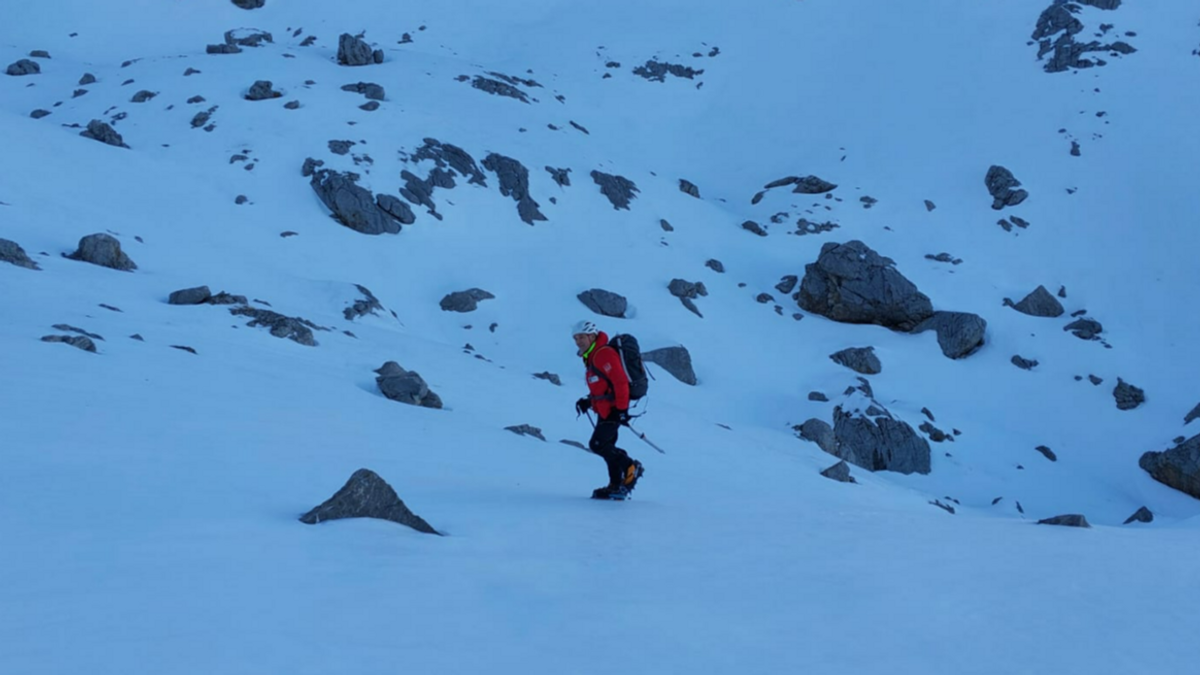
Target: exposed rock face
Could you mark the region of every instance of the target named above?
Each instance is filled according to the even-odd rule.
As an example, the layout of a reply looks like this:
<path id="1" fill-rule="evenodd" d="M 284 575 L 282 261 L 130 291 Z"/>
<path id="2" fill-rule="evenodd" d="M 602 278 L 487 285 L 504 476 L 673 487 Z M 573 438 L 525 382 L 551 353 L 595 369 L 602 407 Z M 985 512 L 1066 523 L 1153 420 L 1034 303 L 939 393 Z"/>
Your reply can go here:
<path id="1" fill-rule="evenodd" d="M 984 342 L 986 333 L 987 321 L 977 315 L 969 313 L 939 311 L 913 329 L 914 334 L 932 329 L 936 331 L 938 343 L 944 355 L 952 359 L 959 359 L 974 353 Z"/>
<path id="2" fill-rule="evenodd" d="M 835 455 L 851 463 L 871 471 L 885 470 L 908 474 L 915 473 L 928 474 L 931 470 L 931 452 L 928 442 L 908 424 L 893 417 L 882 405 L 875 402 L 864 411 L 847 412 L 841 405 L 834 409 L 834 432 L 838 445 Z"/>
<path id="3" fill-rule="evenodd" d="M 569 168 L 557 168 L 546 165 L 545 170 L 549 173 L 556 184 L 561 187 L 566 187 L 571 185 L 569 176 L 571 169 Z"/>
<path id="4" fill-rule="evenodd" d="M 251 320 L 247 325 L 251 327 L 263 326 L 269 328 L 271 335 L 280 338 L 285 338 L 306 346 L 317 346 L 312 329 L 322 329 L 310 321 L 297 317 L 288 317 L 272 311 L 259 309 L 246 306 L 240 306 L 230 309 L 230 313 L 236 316 L 250 316 Z M 210 303 L 215 304 L 215 298 L 210 299 Z"/>
<path id="5" fill-rule="evenodd" d="M 443 311 L 451 311 L 463 313 L 474 311 L 477 307 L 479 301 L 489 299 L 495 299 L 494 295 L 484 290 L 477 288 L 473 288 L 464 291 L 454 292 L 447 295 L 440 301 L 440 306 Z"/>
<path id="6" fill-rule="evenodd" d="M 143 103 L 148 101 L 157 96 L 157 93 L 149 90 L 140 90 L 131 97 L 131 102 L 136 103 Z"/>
<path id="7" fill-rule="evenodd" d="M 505 427 L 505 429 L 518 435 L 527 436 L 531 436 L 543 441 L 546 441 L 541 429 L 527 424 L 523 424 L 513 426 Z"/>
<path id="8" fill-rule="evenodd" d="M 1060 302 L 1044 286 L 1040 285 L 1019 302 L 1013 305 L 1006 297 L 1005 304 L 1011 306 L 1018 311 L 1031 316 L 1052 318 L 1060 316 L 1064 313 L 1064 309 Z"/>
<path id="9" fill-rule="evenodd" d="M 383 62 L 383 50 L 373 50 L 370 45 L 360 38 L 344 33 L 339 36 L 339 44 L 337 56 L 337 60 L 340 65 L 351 66 L 364 66 Z"/>
<path id="10" fill-rule="evenodd" d="M 684 346 L 674 346 L 647 351 L 642 354 L 643 360 L 658 365 L 680 381 L 694 387 L 698 382 L 692 366 L 692 362 L 689 351 Z"/>
<path id="11" fill-rule="evenodd" d="M 169 296 L 168 303 L 172 305 L 198 305 L 207 302 L 212 296 L 211 290 L 206 285 L 203 286 L 179 290 L 172 292 Z"/>
<path id="12" fill-rule="evenodd" d="M 349 307 L 344 310 L 344 316 L 346 320 L 351 321 L 369 314 L 375 314 L 384 311 L 384 307 L 371 291 L 364 286 L 356 284 L 356 287 L 363 297 L 357 300 Z"/>
<path id="13" fill-rule="evenodd" d="M 989 192 L 993 197 L 992 209 L 998 210 L 1011 206 L 1020 205 L 1028 196 L 1028 192 L 1022 189 L 1017 189 L 1021 184 L 1009 170 L 1001 166 L 993 165 L 989 169 L 985 177 L 985 183 Z"/>
<path id="14" fill-rule="evenodd" d="M 108 124 L 99 120 L 91 120 L 85 131 L 80 132 L 80 136 L 92 139 L 110 145 L 117 147 L 126 148 L 130 148 L 123 140 L 122 136 L 118 133 Z"/>
<path id="15" fill-rule="evenodd" d="M 40 270 L 40 267 L 33 260 L 29 258 L 24 250 L 15 242 L 5 239 L 0 238 L 0 261 L 33 270 Z"/>
<path id="16" fill-rule="evenodd" d="M 826 243 L 822 248 L 817 262 L 806 265 L 799 292 L 799 307 L 840 322 L 874 324 L 905 331 L 911 330 L 934 314 L 931 301 L 894 268 L 894 261 L 879 255 L 862 242 L 855 240 L 844 244 Z"/>
<path id="17" fill-rule="evenodd" d="M 1119 410 L 1131 410 L 1136 408 L 1145 401 L 1145 395 L 1143 390 L 1118 378 L 1118 383 L 1114 389 L 1113 393 L 1117 406 Z"/>
<path id="18" fill-rule="evenodd" d="M 131 271 L 137 269 L 137 265 L 124 253 L 118 240 L 110 235 L 101 233 L 84 236 L 80 241 L 77 250 L 73 253 L 67 256 L 69 259 L 81 261 L 121 271 Z"/>
<path id="19" fill-rule="evenodd" d="M 1122 523 L 1128 525 L 1133 522 L 1149 523 L 1153 521 L 1154 517 L 1152 512 L 1144 506 L 1142 506 L 1133 514 Z"/>
<path id="20" fill-rule="evenodd" d="M 424 520 L 412 512 L 398 496 L 392 487 L 374 472 L 367 469 L 360 469 L 353 474 L 344 486 L 329 499 L 301 517 L 300 521 L 307 524 L 315 524 L 325 521 L 347 518 L 376 518 L 396 522 L 426 534 L 440 534 Z"/>
<path id="21" fill-rule="evenodd" d="M 350 175 L 323 169 L 313 173 L 310 183 L 317 195 L 340 223 L 358 232 L 374 235 L 386 233 L 395 234 L 400 232 L 400 226 L 396 219 L 378 206 L 371 192 L 357 185 Z"/>
<path id="22" fill-rule="evenodd" d="M 703 282 L 689 282 L 685 280 L 676 278 L 672 280 L 668 287 L 669 292 L 680 299 L 682 304 L 688 309 L 697 315 L 703 318 L 702 314 L 693 302 L 697 297 L 709 295 Z"/>
<path id="23" fill-rule="evenodd" d="M 498 80 L 476 75 L 472 81 L 472 87 L 490 94 L 500 96 L 516 99 L 526 103 L 530 103 L 528 95 L 522 90 L 511 84 Z"/>
<path id="24" fill-rule="evenodd" d="M 837 440 L 832 427 L 821 419 L 811 418 L 797 428 L 798 434 L 802 439 L 817 443 L 824 452 L 837 456 Z"/>
<path id="25" fill-rule="evenodd" d="M 619 318 L 624 318 L 628 306 L 627 299 L 621 295 L 597 288 L 580 293 L 577 297 L 583 304 L 593 311 L 604 316 Z"/>
<path id="26" fill-rule="evenodd" d="M 633 69 L 634 74 L 651 81 L 664 82 L 666 74 L 685 79 L 693 79 L 697 76 L 703 74 L 704 70 L 698 70 L 678 64 L 666 63 L 650 59 L 644 64 Z"/>
<path id="27" fill-rule="evenodd" d="M 838 187 L 837 185 L 824 180 L 816 176 L 811 175 L 805 177 L 796 179 L 795 184 L 794 193 L 807 194 L 820 194 L 832 191 Z"/>
<path id="28" fill-rule="evenodd" d="M 1056 0 L 1040 16 L 1032 36 L 1039 44 L 1038 56 L 1039 60 L 1052 51 L 1052 57 L 1044 64 L 1044 71 L 1051 73 L 1061 72 L 1073 69 L 1083 69 L 1105 65 L 1104 60 L 1084 58 L 1090 52 L 1112 52 L 1127 54 L 1137 51 L 1131 45 L 1119 40 L 1107 45 L 1097 41 L 1079 42 L 1074 38 L 1086 28 L 1073 14 L 1079 10 L 1079 5 L 1061 0 Z M 1076 0 L 1080 3 L 1106 10 L 1114 10 L 1120 6 L 1120 0 Z"/>
<path id="29" fill-rule="evenodd" d="M 851 475 L 849 465 L 843 460 L 830 467 L 820 472 L 822 476 L 841 482 L 848 483 L 858 483 Z"/>
<path id="30" fill-rule="evenodd" d="M 257 101 L 282 97 L 282 93 L 274 90 L 272 81 L 258 80 L 249 88 L 248 92 L 245 96 L 246 100 Z"/>
<path id="31" fill-rule="evenodd" d="M 1139 466 L 1146 471 L 1156 480 L 1200 500 L 1200 433 L 1169 450 L 1161 452 L 1152 451 L 1144 453 L 1139 460 Z"/>
<path id="32" fill-rule="evenodd" d="M 36 62 L 29 59 L 21 59 L 7 66 L 6 74 L 10 76 L 23 76 L 36 74 L 40 74 L 40 66 Z"/>
<path id="33" fill-rule="evenodd" d="M 385 397 L 399 402 L 417 406 L 438 409 L 444 407 L 440 397 L 429 389 L 428 385 L 416 371 L 407 371 L 394 361 L 389 361 L 375 371 L 379 375 L 376 379 L 378 386 Z"/>
<path id="34" fill-rule="evenodd" d="M 1071 331 L 1075 336 L 1085 340 L 1094 340 L 1103 330 L 1102 324 L 1094 319 L 1086 318 L 1080 318 L 1064 327 L 1064 331 Z"/>
<path id="35" fill-rule="evenodd" d="M 600 188 L 602 193 L 613 205 L 615 210 L 624 209 L 629 210 L 629 202 L 636 197 L 634 193 L 640 192 L 634 183 L 622 176 L 607 174 L 593 170 L 590 174 L 593 180 Z"/>
<path id="36" fill-rule="evenodd" d="M 693 197 L 700 198 L 700 193 L 698 188 L 696 185 L 685 179 L 680 179 L 679 182 L 680 191 Z"/>
<path id="37" fill-rule="evenodd" d="M 237 54 L 242 52 L 241 48 L 234 44 L 222 43 L 220 44 L 210 44 L 206 46 L 206 54 Z"/>
<path id="38" fill-rule="evenodd" d="M 792 293 L 799 281 L 799 277 L 796 275 L 785 275 L 775 287 L 777 290 L 786 295 Z"/>
<path id="39" fill-rule="evenodd" d="M 390 216 L 403 225 L 410 225 L 415 223 L 415 215 L 407 203 L 392 195 L 376 194 L 376 205 L 385 213 Z"/>
<path id="40" fill-rule="evenodd" d="M 482 162 L 482 167 L 496 173 L 500 183 L 500 190 L 502 195 L 511 197 L 518 205 L 518 214 L 523 221 L 531 225 L 536 221 L 547 221 L 546 217 L 539 211 L 539 204 L 529 195 L 529 181 L 527 168 L 518 161 L 492 152 Z"/>
<path id="41" fill-rule="evenodd" d="M 1184 417 L 1184 423 L 1185 425 L 1200 417 L 1200 404 L 1198 404 Z"/>
<path id="42" fill-rule="evenodd" d="M 837 363 L 862 374 L 873 375 L 881 372 L 882 366 L 879 358 L 875 355 L 873 346 L 864 348 L 848 348 L 830 355 L 830 359 Z"/>
<path id="43" fill-rule="evenodd" d="M 50 335 L 40 338 L 44 342 L 58 342 L 67 344 L 88 352 L 96 353 L 97 349 L 94 343 L 90 338 L 80 335 L 75 336 L 59 335 Z"/>
<path id="44" fill-rule="evenodd" d="M 1078 514 L 1065 514 L 1037 521 L 1037 524 L 1053 525 L 1086 528 L 1091 527 L 1085 516 Z"/>
<path id="45" fill-rule="evenodd" d="M 767 231 L 755 221 L 747 220 L 741 224 L 742 229 L 743 229 L 759 236 L 764 237 L 768 236 Z"/>

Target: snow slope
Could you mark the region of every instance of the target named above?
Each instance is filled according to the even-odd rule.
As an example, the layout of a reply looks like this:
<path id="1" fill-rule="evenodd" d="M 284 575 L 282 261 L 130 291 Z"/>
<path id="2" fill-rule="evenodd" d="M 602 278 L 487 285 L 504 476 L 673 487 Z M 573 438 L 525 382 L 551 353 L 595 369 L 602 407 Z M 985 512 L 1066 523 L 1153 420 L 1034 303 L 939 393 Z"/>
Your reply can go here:
<path id="1" fill-rule="evenodd" d="M 1136 466 L 1141 452 L 1168 447 L 1197 398 L 1197 215 L 1191 182 L 1200 141 L 1190 130 L 1198 18 L 1186 2 L 1081 9 L 1081 20 L 1135 32 L 1138 52 L 1087 72 L 1044 74 L 1027 39 L 1045 3 L 750 2 L 697 9 L 694 2 L 482 3 L 274 2 L 248 13 L 229 4 L 58 0 L 10 8 L 0 31 L 0 66 L 45 48 L 41 75 L 0 78 L 0 237 L 19 242 L 44 271 L 0 265 L 0 422 L 3 441 L 0 672 L 310 673 L 363 672 L 906 673 L 1191 673 L 1184 632 L 1197 618 L 1193 565 L 1200 502 L 1153 481 Z M 574 296 L 595 286 L 629 296 L 632 318 L 600 321 L 603 329 L 636 333 L 645 348 L 687 345 L 701 383 L 691 388 L 658 371 L 640 428 L 669 454 L 623 440 L 648 471 L 632 503 L 599 503 L 583 498 L 604 480 L 600 460 L 557 440 L 586 441 L 591 428 L 571 410 L 584 386 L 567 327 L 589 313 Z M 963 361 L 943 358 L 932 334 L 909 335 L 806 316 L 772 286 L 815 260 L 824 242 L 867 241 L 944 309 L 978 313 L 989 321 L 986 346 Z M 298 169 L 308 156 L 359 174 L 367 188 L 396 195 L 402 168 L 424 176 L 432 164 L 405 162 L 426 137 L 522 161 L 547 222 L 526 226 L 495 180 L 433 193 L 444 221 L 423 212 L 400 235 L 364 236 L 332 222 Z M 791 426 L 830 413 L 856 375 L 826 358 L 845 346 L 875 346 L 884 371 L 870 380 L 879 401 L 915 427 L 927 407 L 956 442 L 935 444 L 931 475 L 854 472 L 858 486 L 819 476 L 834 459 L 796 437 Z M 429 537 L 386 522 L 344 521 L 304 527 L 295 518 L 328 497 L 359 467 L 371 467 L 445 537 Z M 169 292 L 206 283 L 324 326 L 314 348 L 275 338 L 219 307 L 166 305 Z M 1004 307 L 1039 285 L 1067 288 L 1066 309 L 1100 319 L 1109 348 L 1062 331 L 1069 318 L 1037 320 Z M 417 409 L 384 399 L 371 372 L 389 359 L 422 373 L 447 409 Z M 84 234 L 114 232 L 140 268 L 124 273 L 63 259 Z M 1023 206 L 995 213 L 982 180 L 990 164 L 1009 166 L 1032 195 Z M 386 52 L 386 63 L 353 70 L 335 64 L 337 35 L 363 31 Z M 538 80 L 531 103 L 486 94 L 455 78 L 494 72 Z M 832 200 L 772 190 L 756 205 L 750 198 L 774 178 L 813 173 L 840 185 Z M 271 31 L 275 43 L 235 55 L 205 55 L 204 47 L 239 25 Z M 640 188 L 628 211 L 614 209 L 587 175 L 594 169 L 628 177 Z M 104 336 L 97 355 L 38 340 L 63 322 Z M 69 126 L 118 115 L 128 150 L 90 142 Z M 630 71 L 652 57 L 705 70 L 696 78 L 648 82 Z M 476 286 L 497 295 L 465 316 L 439 310 L 443 295 Z M 674 277 L 706 282 L 699 319 L 665 291 Z M 348 322 L 341 311 L 360 296 L 354 284 L 368 287 L 391 313 Z M 1111 393 L 1118 376 L 1147 390 L 1146 405 L 1118 412 Z M 375 113 L 341 84 L 376 81 L 389 95 Z M 1033 527 L 1034 519 L 1085 512 L 1093 530 Z M 242 95 L 255 80 L 272 80 L 284 98 L 250 103 Z M 788 235 L 799 216 L 840 225 L 821 235 Z M 1152 525 L 1120 526 L 1142 504 L 1157 514 Z M 503 430 L 523 422 L 542 428 L 548 443 Z M 559 188 L 542 166 L 571 167 L 571 187 Z M 215 105 L 212 132 L 190 127 L 192 116 Z M 994 222 L 1014 213 L 1033 224 L 1007 233 Z M 328 140 L 356 140 L 349 156 L 331 155 Z M 1008 363 L 1014 353 L 1041 362 L 1029 373 Z M 965 261 L 953 266 L 924 258 L 944 250 Z M 766 239 L 740 229 L 748 218 L 769 228 Z M 562 388 L 530 376 L 544 369 L 563 376 Z M 680 177 L 699 185 L 701 200 L 678 191 Z M 159 93 L 147 103 L 128 102 L 140 88 Z M 955 500 L 955 516 L 929 505 Z M 1055 464 L 1032 449 L 1053 447 Z"/>

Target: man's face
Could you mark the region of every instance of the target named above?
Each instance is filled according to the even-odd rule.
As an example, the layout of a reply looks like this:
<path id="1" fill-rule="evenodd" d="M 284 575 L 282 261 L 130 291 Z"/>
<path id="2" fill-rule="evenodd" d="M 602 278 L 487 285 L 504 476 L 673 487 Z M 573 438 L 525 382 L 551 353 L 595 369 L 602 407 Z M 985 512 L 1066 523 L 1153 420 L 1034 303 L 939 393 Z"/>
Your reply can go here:
<path id="1" fill-rule="evenodd" d="M 584 351 L 593 343 L 597 336 L 590 334 L 575 334 L 573 337 L 575 343 L 581 354 Z"/>

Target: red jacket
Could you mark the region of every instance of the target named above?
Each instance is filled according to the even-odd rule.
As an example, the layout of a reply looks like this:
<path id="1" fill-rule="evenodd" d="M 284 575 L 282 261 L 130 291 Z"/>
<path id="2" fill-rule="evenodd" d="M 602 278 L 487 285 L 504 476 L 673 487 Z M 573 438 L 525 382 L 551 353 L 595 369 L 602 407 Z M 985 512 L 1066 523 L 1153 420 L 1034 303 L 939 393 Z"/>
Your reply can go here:
<path id="1" fill-rule="evenodd" d="M 593 408 L 601 419 L 608 417 L 614 408 L 621 410 L 628 410 L 630 404 L 629 393 L 629 379 L 623 367 L 620 356 L 615 348 L 608 346 L 608 335 L 600 331 L 593 346 L 583 355 L 589 392 Z"/>

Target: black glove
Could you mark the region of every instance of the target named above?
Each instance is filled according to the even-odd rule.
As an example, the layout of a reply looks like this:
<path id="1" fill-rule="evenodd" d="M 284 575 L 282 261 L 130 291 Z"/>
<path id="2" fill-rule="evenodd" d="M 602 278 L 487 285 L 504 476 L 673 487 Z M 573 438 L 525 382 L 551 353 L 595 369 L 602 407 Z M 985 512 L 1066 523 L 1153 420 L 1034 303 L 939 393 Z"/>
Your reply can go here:
<path id="1" fill-rule="evenodd" d="M 586 398 L 581 398 L 576 402 L 575 407 L 578 415 L 584 414 L 591 409 L 591 403 L 590 399 L 585 397 Z"/>
<path id="2" fill-rule="evenodd" d="M 615 421 L 622 425 L 628 425 L 630 419 L 629 410 L 615 409 L 614 410 L 609 419 Z"/>

